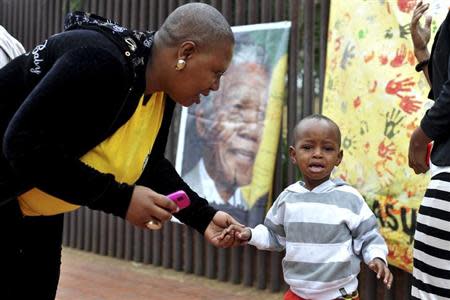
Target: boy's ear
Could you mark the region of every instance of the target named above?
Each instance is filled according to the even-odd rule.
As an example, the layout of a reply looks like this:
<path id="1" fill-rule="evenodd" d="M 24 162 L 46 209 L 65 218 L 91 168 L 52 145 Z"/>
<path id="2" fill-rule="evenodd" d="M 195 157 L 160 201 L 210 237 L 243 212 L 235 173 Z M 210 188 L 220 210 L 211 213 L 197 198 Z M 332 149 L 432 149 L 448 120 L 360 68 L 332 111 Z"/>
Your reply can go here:
<path id="1" fill-rule="evenodd" d="M 338 158 L 336 162 L 335 166 L 339 166 L 343 158 L 343 150 L 340 150 L 338 156 Z"/>
<path id="2" fill-rule="evenodd" d="M 289 155 L 292 163 L 295 164 L 297 163 L 296 156 L 296 151 L 294 147 L 292 146 L 290 146 L 289 149 Z"/>

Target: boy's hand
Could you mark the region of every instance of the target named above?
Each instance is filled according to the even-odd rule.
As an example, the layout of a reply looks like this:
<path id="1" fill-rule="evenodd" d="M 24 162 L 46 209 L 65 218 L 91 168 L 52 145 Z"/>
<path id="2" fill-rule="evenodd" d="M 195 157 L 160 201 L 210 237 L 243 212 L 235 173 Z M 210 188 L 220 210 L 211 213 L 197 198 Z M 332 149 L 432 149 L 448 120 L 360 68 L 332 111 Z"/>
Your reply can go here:
<path id="1" fill-rule="evenodd" d="M 222 239 L 226 236 L 231 236 L 239 240 L 241 245 L 245 245 L 251 237 L 251 232 L 249 228 L 243 226 L 235 225 L 230 225 L 229 227 L 225 229 L 222 233 Z"/>
<path id="2" fill-rule="evenodd" d="M 387 288 L 390 289 L 392 285 L 393 280 L 393 276 L 388 267 L 384 262 L 384 261 L 379 258 L 376 258 L 371 261 L 368 265 L 370 269 L 377 273 L 377 279 L 384 278 L 383 281 L 385 285 L 386 283 Z"/>

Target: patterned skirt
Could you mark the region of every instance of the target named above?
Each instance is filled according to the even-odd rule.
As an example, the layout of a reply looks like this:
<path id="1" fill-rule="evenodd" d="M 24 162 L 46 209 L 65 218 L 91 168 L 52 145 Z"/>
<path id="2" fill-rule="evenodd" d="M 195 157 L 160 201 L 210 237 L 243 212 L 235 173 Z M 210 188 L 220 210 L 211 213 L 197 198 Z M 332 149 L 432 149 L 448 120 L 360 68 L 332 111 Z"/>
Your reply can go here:
<path id="1" fill-rule="evenodd" d="M 446 299 L 450 299 L 450 167 L 443 168 L 432 165 L 431 170 L 432 177 L 429 184 L 419 210 L 414 238 L 414 260 L 413 277 L 411 293 L 411 299 L 423 300 Z"/>

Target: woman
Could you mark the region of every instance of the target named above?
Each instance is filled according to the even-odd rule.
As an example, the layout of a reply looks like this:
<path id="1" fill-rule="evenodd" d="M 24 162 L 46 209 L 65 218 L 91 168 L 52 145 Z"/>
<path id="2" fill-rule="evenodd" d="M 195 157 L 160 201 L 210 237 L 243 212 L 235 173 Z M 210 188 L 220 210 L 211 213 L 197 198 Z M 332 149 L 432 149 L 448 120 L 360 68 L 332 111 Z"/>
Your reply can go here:
<path id="1" fill-rule="evenodd" d="M 235 242 L 229 237 L 220 240 L 219 235 L 226 226 L 236 222 L 226 213 L 216 211 L 186 185 L 168 160 L 163 157 L 174 106 L 178 103 L 186 107 L 199 102 L 199 97 L 219 88 L 220 77 L 226 70 L 232 57 L 234 39 L 229 24 L 217 10 L 205 4 L 192 3 L 176 8 L 156 33 L 144 32 L 132 32 L 106 19 L 82 13 L 70 14 L 66 20 L 66 31 L 49 38 L 29 53 L 18 57 L 0 71 L 0 120 L 2 136 L 2 153 L 0 163 L 0 223 L 2 242 L 0 269 L 7 282 L 2 282 L 1 299 L 54 299 L 59 277 L 63 213 L 84 206 L 116 215 L 141 228 L 169 220 L 173 216 L 204 234 L 206 239 L 216 246 L 225 247 L 232 246 Z M 178 190 L 185 190 L 191 199 L 191 206 L 179 211 L 174 203 L 164 196 Z"/>
<path id="2" fill-rule="evenodd" d="M 424 173 L 430 168 L 431 174 L 431 180 L 426 191 L 418 213 L 416 229 L 414 239 L 414 263 L 411 299 L 450 299 L 450 288 L 449 283 L 450 271 L 450 141 L 449 129 L 450 125 L 450 70 L 449 66 L 450 52 L 450 12 L 447 16 L 436 35 L 430 56 L 427 47 L 430 37 L 431 16 L 426 17 L 425 27 L 419 26 L 419 20 L 426 12 L 430 5 L 420 1 L 414 11 L 411 23 L 411 32 L 414 45 L 415 56 L 419 62 L 416 68 L 417 72 L 423 71 L 431 87 L 430 99 L 434 100 L 434 104 L 426 113 L 422 120 L 420 126 L 412 133 L 409 149 L 409 164 L 416 174 Z M 426 159 L 427 145 L 433 141 L 431 157 L 428 168 Z"/>

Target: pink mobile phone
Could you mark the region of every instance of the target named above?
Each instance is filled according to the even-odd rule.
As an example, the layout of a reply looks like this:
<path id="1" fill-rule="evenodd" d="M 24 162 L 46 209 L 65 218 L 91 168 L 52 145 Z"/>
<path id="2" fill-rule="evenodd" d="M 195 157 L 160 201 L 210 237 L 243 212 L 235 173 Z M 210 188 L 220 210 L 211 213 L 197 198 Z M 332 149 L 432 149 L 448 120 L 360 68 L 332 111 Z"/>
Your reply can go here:
<path id="1" fill-rule="evenodd" d="M 186 193 L 184 191 L 180 190 L 178 191 L 167 195 L 167 197 L 175 202 L 178 206 L 180 210 L 190 205 L 190 200 Z"/>

